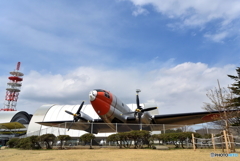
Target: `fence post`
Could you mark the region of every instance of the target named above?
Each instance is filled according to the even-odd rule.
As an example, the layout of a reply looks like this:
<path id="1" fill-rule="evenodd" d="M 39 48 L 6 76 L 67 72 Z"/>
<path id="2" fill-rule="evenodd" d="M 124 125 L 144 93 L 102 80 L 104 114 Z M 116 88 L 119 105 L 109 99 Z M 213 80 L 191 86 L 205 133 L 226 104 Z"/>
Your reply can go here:
<path id="1" fill-rule="evenodd" d="M 216 150 L 215 143 L 214 136 L 215 135 L 211 134 L 212 138 L 212 142 L 214 151 Z"/>
<path id="2" fill-rule="evenodd" d="M 163 124 L 163 131 L 165 135 L 165 124 Z"/>
<path id="3" fill-rule="evenodd" d="M 194 152 L 196 149 L 195 144 L 195 140 L 193 132 L 192 135 L 192 141 Z"/>
<path id="4" fill-rule="evenodd" d="M 64 130 L 65 128 L 64 135 L 66 135 L 66 121 L 65 123 L 65 127 Z"/>
<path id="5" fill-rule="evenodd" d="M 91 123 L 91 134 L 93 134 L 93 120 Z M 92 149 L 92 138 L 90 143 L 91 145 L 90 146 Z"/>
<path id="6" fill-rule="evenodd" d="M 60 135 L 60 131 L 59 128 L 60 124 L 58 124 L 58 137 Z"/>
<path id="7" fill-rule="evenodd" d="M 227 153 L 229 153 L 228 143 L 226 133 L 225 129 L 223 132 L 224 133 L 224 137 L 226 149 Z"/>
<path id="8" fill-rule="evenodd" d="M 231 134 L 230 137 L 231 151 L 232 152 L 236 152 L 235 149 L 234 141 L 233 134 Z"/>

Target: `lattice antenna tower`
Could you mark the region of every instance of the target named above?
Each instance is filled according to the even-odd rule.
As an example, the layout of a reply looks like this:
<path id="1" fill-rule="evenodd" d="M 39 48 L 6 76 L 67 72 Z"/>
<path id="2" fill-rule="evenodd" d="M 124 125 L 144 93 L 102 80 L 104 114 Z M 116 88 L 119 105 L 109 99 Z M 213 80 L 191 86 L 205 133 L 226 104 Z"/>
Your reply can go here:
<path id="1" fill-rule="evenodd" d="M 22 82 L 23 78 L 22 78 L 24 74 L 20 72 L 19 71 L 21 63 L 19 61 L 17 64 L 16 70 L 15 70 L 9 73 L 13 76 L 10 76 L 8 77 L 9 81 L 7 84 L 6 93 L 5 99 L 4 106 L 0 111 L 16 111 L 16 107 L 19 94 L 19 93 L 21 90 Z"/>

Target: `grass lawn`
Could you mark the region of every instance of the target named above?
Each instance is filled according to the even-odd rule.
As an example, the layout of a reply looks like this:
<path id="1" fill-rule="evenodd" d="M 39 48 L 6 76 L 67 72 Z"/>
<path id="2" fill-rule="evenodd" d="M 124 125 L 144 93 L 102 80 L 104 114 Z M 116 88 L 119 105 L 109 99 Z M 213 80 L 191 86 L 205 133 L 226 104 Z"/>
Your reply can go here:
<path id="1" fill-rule="evenodd" d="M 164 150 L 142 149 L 117 149 L 99 148 L 97 149 L 82 149 L 60 150 L 30 150 L 8 149 L 4 149 L 0 150 L 0 159 L 3 161 L 45 161 L 49 160 L 54 161 L 82 161 L 80 160 L 87 161 L 126 161 L 131 160 L 146 161 L 150 160 L 151 161 L 166 160 L 175 161 L 192 161 L 194 160 L 207 161 L 211 160 L 216 161 L 222 161 L 220 160 L 229 161 L 240 161 L 240 149 L 237 150 L 238 157 L 210 157 L 210 153 L 215 152 L 211 149 L 198 149 L 195 151 L 192 149 L 184 149 Z M 219 148 L 215 153 L 222 153 Z"/>

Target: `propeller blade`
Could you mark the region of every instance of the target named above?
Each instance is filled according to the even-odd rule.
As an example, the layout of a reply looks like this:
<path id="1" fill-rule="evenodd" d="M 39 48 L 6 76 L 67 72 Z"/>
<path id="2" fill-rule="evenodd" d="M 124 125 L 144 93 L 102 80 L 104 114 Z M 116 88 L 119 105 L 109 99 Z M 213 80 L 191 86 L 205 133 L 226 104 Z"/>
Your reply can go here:
<path id="1" fill-rule="evenodd" d="M 74 115 L 72 112 L 65 110 L 65 112 L 71 115 Z"/>
<path id="2" fill-rule="evenodd" d="M 73 115 L 73 120 L 68 129 L 68 132 L 69 130 L 72 126 L 74 122 L 76 122 L 80 119 L 82 118 L 80 114 L 80 112 L 84 104 L 84 100 L 79 107 L 76 113 L 75 114 L 69 111 L 65 110 L 65 112 L 71 115 Z"/>
<path id="3" fill-rule="evenodd" d="M 72 126 L 75 121 L 73 120 L 68 129 L 68 132 L 69 130 Z"/>
<path id="4" fill-rule="evenodd" d="M 137 93 L 136 98 L 137 109 L 140 109 L 140 106 L 139 97 Z"/>
<path id="5" fill-rule="evenodd" d="M 142 128 L 142 121 L 141 120 L 143 112 L 142 114 L 142 112 L 138 112 L 138 118 L 140 129 L 141 132 Z"/>
<path id="6" fill-rule="evenodd" d="M 141 119 L 142 113 L 140 112 L 139 111 L 138 116 L 139 123 L 141 123 Z"/>
<path id="7" fill-rule="evenodd" d="M 157 107 L 151 107 L 149 108 L 143 109 L 141 110 L 142 112 L 149 111 L 157 109 Z"/>
<path id="8" fill-rule="evenodd" d="M 75 116 L 74 118 L 74 122 L 76 122 L 82 117 L 78 116 Z"/>
<path id="9" fill-rule="evenodd" d="M 76 113 L 76 114 L 80 114 L 80 112 L 84 104 L 84 101 L 83 101 L 78 110 Z"/>

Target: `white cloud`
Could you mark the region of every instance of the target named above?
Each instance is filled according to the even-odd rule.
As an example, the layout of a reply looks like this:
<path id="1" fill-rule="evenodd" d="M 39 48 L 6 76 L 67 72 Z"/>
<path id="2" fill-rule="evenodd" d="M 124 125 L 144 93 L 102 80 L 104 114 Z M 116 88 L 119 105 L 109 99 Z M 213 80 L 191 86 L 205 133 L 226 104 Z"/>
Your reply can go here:
<path id="1" fill-rule="evenodd" d="M 223 42 L 223 41 L 228 35 L 228 33 L 226 32 L 220 32 L 222 33 L 212 34 L 206 34 L 203 36 L 215 42 Z"/>
<path id="2" fill-rule="evenodd" d="M 226 34 L 234 32 L 239 28 L 237 23 L 234 21 L 238 21 L 240 16 L 240 1 L 236 0 L 231 0 L 227 1 L 223 0 L 193 0 L 195 1 L 189 0 L 170 0 L 166 1 L 162 0 L 130 0 L 133 4 L 142 8 L 146 7 L 148 5 L 152 5 L 156 11 L 166 16 L 171 19 L 177 20 L 167 25 L 176 28 L 193 27 L 198 27 L 203 28 L 210 23 L 214 21 L 217 32 L 221 31 L 221 32 Z M 213 41 L 226 38 L 223 34 L 219 35 L 220 34 L 214 34 L 216 38 L 213 38 Z M 229 28 L 237 28 L 234 30 L 229 30 Z"/>
<path id="3" fill-rule="evenodd" d="M 129 0 L 132 1 L 134 5 L 141 6 L 152 5 L 157 11 L 167 15 L 172 18 L 177 18 L 192 19 L 190 18 L 197 19 L 201 19 L 203 20 L 199 25 L 203 24 L 201 23 L 206 23 L 214 19 L 232 20 L 237 18 L 240 14 L 240 2 L 236 0 L 231 0 L 227 1 L 221 0 L 214 0 L 210 1 L 206 0 L 194 0 L 196 1 L 188 0 L 183 1 L 179 0 L 170 0 L 166 1 L 162 0 L 154 1 L 156 0 Z"/>
<path id="4" fill-rule="evenodd" d="M 133 15 L 136 16 L 143 14 L 144 15 L 148 14 L 148 11 L 145 9 L 139 6 L 138 5 L 134 11 L 133 10 Z"/>
<path id="5" fill-rule="evenodd" d="M 74 70 L 65 75 L 54 75 L 48 74 L 42 75 L 35 71 L 33 71 L 24 76 L 22 91 L 20 95 L 18 106 L 19 110 L 23 110 L 30 111 L 32 114 L 41 104 L 79 104 L 83 99 L 88 103 L 88 92 L 93 89 L 105 89 L 110 91 L 125 103 L 135 103 L 135 89 L 141 89 L 140 98 L 141 102 L 151 102 L 155 101 L 159 105 L 161 113 L 175 113 L 199 111 L 203 111 L 202 108 L 203 102 L 208 102 L 206 95 L 207 90 L 211 89 L 217 85 L 217 79 L 219 79 L 222 85 L 226 87 L 227 85 L 232 83 L 231 79 L 227 77 L 227 74 L 234 74 L 235 70 L 235 66 L 231 65 L 221 67 L 209 67 L 205 64 L 201 63 L 192 63 L 188 62 L 174 66 L 175 67 L 162 68 L 155 70 L 146 72 L 135 69 L 131 69 L 113 70 L 105 68 L 101 68 L 81 67 Z"/>

